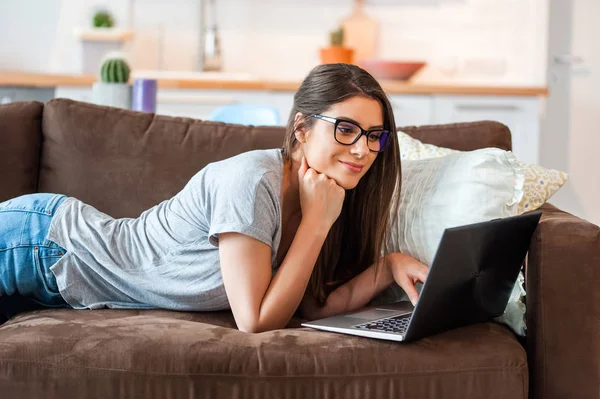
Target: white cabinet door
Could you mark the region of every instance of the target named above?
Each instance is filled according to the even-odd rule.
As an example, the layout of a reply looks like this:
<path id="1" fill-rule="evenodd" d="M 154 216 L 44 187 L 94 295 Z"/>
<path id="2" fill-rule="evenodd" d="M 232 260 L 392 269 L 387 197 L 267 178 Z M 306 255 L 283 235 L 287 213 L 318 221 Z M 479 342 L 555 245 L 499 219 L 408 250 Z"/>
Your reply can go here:
<path id="1" fill-rule="evenodd" d="M 219 107 L 228 104 L 245 104 L 264 105 L 276 107 L 280 114 L 280 124 L 285 126 L 292 105 L 294 93 L 247 90 L 216 90 L 194 89 L 159 89 L 157 93 L 157 114 L 171 116 L 186 117 L 203 120 L 207 120 L 212 112 Z M 85 102 L 92 102 L 92 87 L 85 87 L 61 86 L 56 88 L 55 98 L 65 98 Z"/>
<path id="2" fill-rule="evenodd" d="M 0 104 L 4 104 L 12 102 L 23 101 L 32 101 L 47 102 L 55 96 L 55 92 L 54 88 L 34 87 L 7 86 L 3 87 L 0 87 Z"/>
<path id="3" fill-rule="evenodd" d="M 390 95 L 390 100 L 393 110 L 397 126 L 424 125 L 432 123 L 433 117 L 433 100 L 431 95 Z M 279 109 L 281 121 L 281 125 L 286 125 L 293 103 L 294 92 L 271 92 L 268 97 L 268 102 L 273 106 Z"/>
<path id="4" fill-rule="evenodd" d="M 159 89 L 157 95 L 157 114 L 187 117 L 204 120 L 207 120 L 212 112 L 221 106 L 231 104 L 246 104 L 271 106 L 277 108 L 279 112 L 280 120 L 281 125 L 285 124 L 291 108 L 291 98 L 293 101 L 293 93 L 273 93 L 266 91 L 244 90 L 215 90 L 193 89 Z"/>
<path id="5" fill-rule="evenodd" d="M 75 101 L 88 102 L 92 103 L 92 87 L 61 86 L 57 86 L 55 90 L 54 97 L 57 98 L 65 98 L 70 99 Z"/>
<path id="6" fill-rule="evenodd" d="M 159 89 L 157 92 L 157 106 L 156 113 L 162 115 L 182 117 L 186 117 L 203 120 L 207 120 L 211 113 L 218 107 L 239 102 L 240 94 L 236 92 L 205 90 L 169 89 Z"/>
<path id="7" fill-rule="evenodd" d="M 293 102 L 294 92 L 269 92 L 269 104 L 277 108 L 279 112 L 280 118 L 280 126 L 286 126 L 289 118 L 291 110 L 293 106 Z"/>
<path id="8" fill-rule="evenodd" d="M 397 126 L 412 126 L 425 125 L 433 123 L 433 100 L 431 95 L 390 95 L 390 99 L 394 114 L 395 120 Z"/>
<path id="9" fill-rule="evenodd" d="M 524 162 L 537 164 L 539 159 L 539 101 L 537 97 L 459 96 L 435 95 L 434 100 L 434 123 L 439 124 L 488 120 L 495 121 L 505 124 L 511 130 L 513 151 L 518 158 Z"/>
<path id="10" fill-rule="evenodd" d="M 12 87 L 0 87 L 0 104 L 7 104 L 16 101 L 16 93 L 14 88 Z"/>

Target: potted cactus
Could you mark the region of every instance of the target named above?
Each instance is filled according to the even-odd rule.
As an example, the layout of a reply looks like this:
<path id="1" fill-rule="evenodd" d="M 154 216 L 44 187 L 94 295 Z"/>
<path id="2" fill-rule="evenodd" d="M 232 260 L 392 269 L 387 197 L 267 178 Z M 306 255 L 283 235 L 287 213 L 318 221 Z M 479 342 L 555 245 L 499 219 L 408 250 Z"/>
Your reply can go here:
<path id="1" fill-rule="evenodd" d="M 330 46 L 325 48 L 320 48 L 320 53 L 321 63 L 325 64 L 330 63 L 353 63 L 353 58 L 354 50 L 344 46 L 344 30 L 340 26 L 337 30 L 330 32 Z"/>
<path id="2" fill-rule="evenodd" d="M 102 64 L 100 71 L 100 81 L 93 84 L 93 102 L 97 104 L 115 107 L 130 109 L 131 107 L 132 89 L 129 83 L 130 67 L 124 58 L 120 56 L 109 56 Z"/>

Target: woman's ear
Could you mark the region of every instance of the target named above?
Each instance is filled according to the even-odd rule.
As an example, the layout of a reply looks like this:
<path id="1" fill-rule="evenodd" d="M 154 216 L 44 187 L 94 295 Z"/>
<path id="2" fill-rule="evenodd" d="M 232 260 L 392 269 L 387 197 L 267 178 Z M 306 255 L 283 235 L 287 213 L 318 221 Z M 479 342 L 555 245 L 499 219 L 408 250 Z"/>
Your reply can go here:
<path id="1" fill-rule="evenodd" d="M 305 125 L 302 120 L 304 117 L 303 113 L 297 112 L 295 116 L 294 125 L 294 133 L 297 140 L 301 143 L 305 143 L 305 135 L 306 129 Z"/>

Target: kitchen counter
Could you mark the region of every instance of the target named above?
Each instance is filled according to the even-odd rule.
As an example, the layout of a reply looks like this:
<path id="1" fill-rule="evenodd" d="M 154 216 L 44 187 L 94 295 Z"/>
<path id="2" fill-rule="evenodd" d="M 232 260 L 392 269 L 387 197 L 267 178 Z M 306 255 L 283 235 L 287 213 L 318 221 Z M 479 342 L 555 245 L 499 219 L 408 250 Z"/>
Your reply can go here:
<path id="1" fill-rule="evenodd" d="M 185 72 L 180 74 L 164 74 L 158 78 L 158 87 L 166 89 L 216 89 L 239 90 L 260 90 L 284 92 L 295 92 L 300 85 L 301 81 L 285 80 L 269 80 L 257 79 L 247 75 L 220 73 Z M 451 85 L 427 84 L 379 80 L 387 94 L 434 94 L 467 95 L 518 96 L 545 96 L 549 93 L 546 87 L 538 86 L 505 86 Z M 98 78 L 92 75 L 4 72 L 0 72 L 0 86 L 35 87 L 47 88 L 61 86 L 90 87 Z"/>

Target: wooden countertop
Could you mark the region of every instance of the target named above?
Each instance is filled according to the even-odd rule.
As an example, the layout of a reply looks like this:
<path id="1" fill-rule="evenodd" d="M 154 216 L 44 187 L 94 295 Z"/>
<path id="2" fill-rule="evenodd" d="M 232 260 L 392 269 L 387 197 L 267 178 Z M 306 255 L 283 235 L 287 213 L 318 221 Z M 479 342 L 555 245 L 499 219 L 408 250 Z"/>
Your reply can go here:
<path id="1" fill-rule="evenodd" d="M 518 96 L 546 96 L 548 92 L 547 88 L 542 86 L 492 86 L 427 84 L 380 80 L 380 84 L 388 94 L 432 94 Z M 158 78 L 158 88 L 181 89 L 219 89 L 242 90 L 259 90 L 295 92 L 302 82 L 298 81 L 247 79 L 195 79 L 178 77 L 180 78 Z M 67 86 L 91 86 L 98 78 L 92 75 L 4 72 L 0 71 L 0 86 L 46 87 Z"/>

